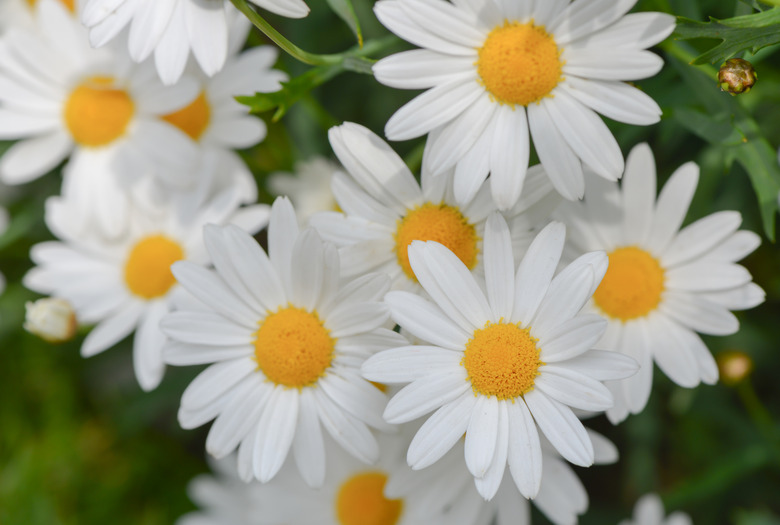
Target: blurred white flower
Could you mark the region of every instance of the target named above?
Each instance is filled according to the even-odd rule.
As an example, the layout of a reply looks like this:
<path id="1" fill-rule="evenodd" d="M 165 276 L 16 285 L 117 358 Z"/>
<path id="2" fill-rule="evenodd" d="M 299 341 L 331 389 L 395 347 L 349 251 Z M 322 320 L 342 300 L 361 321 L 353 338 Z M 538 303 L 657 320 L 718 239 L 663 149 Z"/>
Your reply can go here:
<path id="1" fill-rule="evenodd" d="M 618 525 L 692 525 L 692 520 L 688 515 L 682 512 L 674 512 L 664 519 L 665 515 L 663 504 L 660 498 L 654 494 L 648 494 L 641 497 L 637 502 L 635 506 L 633 516 L 631 520 L 622 520 Z"/>
<path id="2" fill-rule="evenodd" d="M 34 302 L 27 301 L 26 306 L 26 313 L 23 328 L 29 332 L 51 343 L 60 343 L 68 341 L 75 336 L 78 326 L 76 315 L 72 305 L 66 300 L 54 297 L 40 299 Z"/>
<path id="3" fill-rule="evenodd" d="M 267 181 L 268 188 L 275 195 L 289 197 L 294 206 L 303 225 L 307 224 L 310 216 L 317 212 L 338 210 L 338 205 L 331 189 L 331 181 L 335 173 L 344 170 L 338 164 L 323 157 L 316 157 L 311 159 L 297 163 L 295 167 L 295 173 L 277 172 L 271 174 Z"/>

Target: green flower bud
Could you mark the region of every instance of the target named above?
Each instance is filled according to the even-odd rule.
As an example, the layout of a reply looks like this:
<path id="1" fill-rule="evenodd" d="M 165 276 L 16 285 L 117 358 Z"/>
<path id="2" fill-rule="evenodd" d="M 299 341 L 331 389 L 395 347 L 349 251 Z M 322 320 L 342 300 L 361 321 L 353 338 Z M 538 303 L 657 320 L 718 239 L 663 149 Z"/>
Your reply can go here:
<path id="1" fill-rule="evenodd" d="M 751 63 L 746 60 L 739 58 L 733 58 L 726 61 L 721 67 L 718 74 L 718 82 L 721 90 L 730 93 L 732 96 L 743 93 L 747 93 L 757 81 L 757 74 Z"/>

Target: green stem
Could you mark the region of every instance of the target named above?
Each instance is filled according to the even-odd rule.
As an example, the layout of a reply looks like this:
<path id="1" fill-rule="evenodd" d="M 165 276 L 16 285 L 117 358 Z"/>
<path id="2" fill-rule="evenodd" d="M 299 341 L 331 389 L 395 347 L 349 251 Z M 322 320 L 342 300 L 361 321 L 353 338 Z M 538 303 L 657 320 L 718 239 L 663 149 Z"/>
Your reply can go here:
<path id="1" fill-rule="evenodd" d="M 749 416 L 760 432 L 772 451 L 774 455 L 775 462 L 780 466 L 780 435 L 771 414 L 765 407 L 756 393 L 750 378 L 746 378 L 736 386 L 737 392 Z"/>
<path id="2" fill-rule="evenodd" d="M 697 56 L 690 49 L 690 47 L 672 39 L 668 38 L 658 46 L 669 54 L 690 65 L 698 69 L 714 79 L 717 78 L 718 71 L 715 67 L 708 64 L 695 64 L 693 63 Z"/>
<path id="3" fill-rule="evenodd" d="M 375 61 L 364 57 L 381 51 L 399 40 L 395 37 L 390 37 L 369 41 L 362 46 L 358 46 L 344 53 L 332 54 L 316 54 L 305 51 L 291 42 L 275 29 L 247 3 L 247 0 L 231 0 L 234 5 L 262 32 L 282 49 L 297 60 L 306 64 L 317 66 L 328 66 L 341 65 L 344 69 L 366 74 L 372 74 L 371 67 Z"/>

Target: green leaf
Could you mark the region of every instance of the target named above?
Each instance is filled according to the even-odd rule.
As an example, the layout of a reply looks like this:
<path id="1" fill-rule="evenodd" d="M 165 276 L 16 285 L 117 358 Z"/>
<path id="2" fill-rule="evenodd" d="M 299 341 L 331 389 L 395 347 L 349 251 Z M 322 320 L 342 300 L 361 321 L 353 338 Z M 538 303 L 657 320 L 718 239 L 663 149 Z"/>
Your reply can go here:
<path id="1" fill-rule="evenodd" d="M 780 42 L 780 8 L 775 8 L 762 12 L 720 20 L 711 18 L 709 22 L 703 22 L 680 17 L 674 35 L 678 39 L 704 38 L 721 40 L 721 43 L 696 58 L 693 63 L 697 64 L 710 63 L 718 65 L 740 52 L 747 50 L 754 54 L 762 48 Z"/>
<path id="2" fill-rule="evenodd" d="M 332 10 L 347 24 L 356 36 L 359 46 L 363 47 L 363 38 L 360 23 L 351 0 L 326 0 Z"/>
<path id="3" fill-rule="evenodd" d="M 778 210 L 778 196 L 780 192 L 780 168 L 777 157 L 777 151 L 762 133 L 757 123 L 739 101 L 718 91 L 713 82 L 707 75 L 670 57 L 669 60 L 681 74 L 690 91 L 697 94 L 697 100 L 703 105 L 703 109 L 677 108 L 674 113 L 675 120 L 681 125 L 711 144 L 719 146 L 726 155 L 727 162 L 737 161 L 747 171 L 757 197 L 764 230 L 768 238 L 775 240 L 775 214 Z"/>
<path id="4" fill-rule="evenodd" d="M 272 118 L 273 122 L 279 121 L 292 106 L 316 87 L 321 85 L 345 70 L 341 64 L 336 65 L 320 66 L 312 69 L 301 75 L 286 82 L 282 82 L 282 87 L 279 91 L 268 93 L 257 93 L 251 96 L 239 96 L 235 98 L 239 103 L 249 106 L 252 113 L 261 113 L 272 110 L 276 110 Z"/>

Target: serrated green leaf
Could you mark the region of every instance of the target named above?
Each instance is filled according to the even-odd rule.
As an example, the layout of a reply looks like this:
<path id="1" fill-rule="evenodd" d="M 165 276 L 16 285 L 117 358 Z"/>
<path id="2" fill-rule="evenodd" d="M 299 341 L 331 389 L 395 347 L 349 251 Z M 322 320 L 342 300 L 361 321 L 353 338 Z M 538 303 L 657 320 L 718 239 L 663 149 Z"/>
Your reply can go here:
<path id="1" fill-rule="evenodd" d="M 738 53 L 747 50 L 754 54 L 763 47 L 780 43 L 780 8 L 774 8 L 763 12 L 720 20 L 711 18 L 709 22 L 703 22 L 680 17 L 674 35 L 678 39 L 704 38 L 721 40 L 721 43 L 696 58 L 693 63 L 699 64 L 706 63 L 720 64 Z"/>
<path id="2" fill-rule="evenodd" d="M 363 38 L 360 23 L 351 0 L 327 0 L 327 2 L 330 7 L 350 28 L 355 35 L 357 39 L 359 46 L 363 47 Z"/>
<path id="3" fill-rule="evenodd" d="M 727 156 L 727 163 L 736 160 L 747 172 L 757 197 L 764 230 L 768 238 L 775 240 L 775 215 L 778 210 L 778 196 L 780 192 L 780 166 L 777 159 L 777 152 L 762 133 L 757 123 L 736 99 L 719 92 L 712 79 L 697 69 L 687 66 L 670 57 L 670 61 L 679 72 L 690 90 L 697 94 L 699 102 L 703 105 L 703 109 L 677 108 L 673 116 L 678 123 L 706 141 L 721 148 Z"/>

